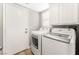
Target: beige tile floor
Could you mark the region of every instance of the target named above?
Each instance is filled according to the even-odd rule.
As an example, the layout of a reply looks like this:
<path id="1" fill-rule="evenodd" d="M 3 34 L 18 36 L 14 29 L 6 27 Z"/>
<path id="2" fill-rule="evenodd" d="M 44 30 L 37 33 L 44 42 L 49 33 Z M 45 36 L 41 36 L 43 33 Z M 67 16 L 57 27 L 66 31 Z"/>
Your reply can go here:
<path id="1" fill-rule="evenodd" d="M 27 49 L 25 50 L 24 50 L 20 52 L 15 54 L 16 55 L 33 55 L 31 49 Z"/>

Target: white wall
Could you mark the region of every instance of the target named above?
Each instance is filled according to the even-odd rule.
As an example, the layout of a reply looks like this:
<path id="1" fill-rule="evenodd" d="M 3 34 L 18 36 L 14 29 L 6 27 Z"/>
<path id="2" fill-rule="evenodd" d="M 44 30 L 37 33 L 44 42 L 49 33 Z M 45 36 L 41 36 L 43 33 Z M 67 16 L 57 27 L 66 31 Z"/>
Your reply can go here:
<path id="1" fill-rule="evenodd" d="M 42 12 L 41 13 L 41 20 L 42 26 L 48 26 L 49 24 L 49 9 L 46 10 Z"/>
<path id="2" fill-rule="evenodd" d="M 2 14 L 3 16 L 2 12 L 3 14 L 2 4 L 0 2 L 0 46 L 2 46 L 3 42 L 2 43 L 3 39 L 2 41 L 3 37 L 3 18 Z M 2 54 L 2 51 L 0 51 L 0 54 Z"/>
<path id="3" fill-rule="evenodd" d="M 39 15 L 40 17 L 39 13 L 32 10 L 29 10 L 29 25 L 31 30 L 35 30 L 39 29 L 40 25 L 40 20 Z"/>

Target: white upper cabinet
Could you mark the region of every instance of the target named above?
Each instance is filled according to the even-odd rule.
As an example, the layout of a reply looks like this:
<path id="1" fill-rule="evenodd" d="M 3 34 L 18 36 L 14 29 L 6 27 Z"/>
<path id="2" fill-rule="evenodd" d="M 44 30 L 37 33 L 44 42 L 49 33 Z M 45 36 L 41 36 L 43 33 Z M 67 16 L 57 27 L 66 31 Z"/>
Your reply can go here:
<path id="1" fill-rule="evenodd" d="M 57 4 L 50 4 L 50 24 L 59 24 L 59 4 L 55 3 Z"/>
<path id="2" fill-rule="evenodd" d="M 74 3 L 53 3 L 55 4 L 50 4 L 50 24 L 53 25 L 60 25 L 73 24 L 78 24 L 78 13 L 77 15 L 78 11 L 77 12 L 78 8 L 78 4 Z"/>

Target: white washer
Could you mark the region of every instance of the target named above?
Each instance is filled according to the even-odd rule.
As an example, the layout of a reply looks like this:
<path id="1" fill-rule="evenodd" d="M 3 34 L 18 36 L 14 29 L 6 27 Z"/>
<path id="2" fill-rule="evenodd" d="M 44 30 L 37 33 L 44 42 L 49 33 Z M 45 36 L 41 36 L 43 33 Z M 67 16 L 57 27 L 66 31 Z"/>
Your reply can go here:
<path id="1" fill-rule="evenodd" d="M 74 29 L 66 28 L 53 28 L 55 29 L 51 29 L 53 30 L 48 34 L 43 35 L 42 40 L 42 54 L 45 55 L 74 55 L 75 53 L 75 41 L 76 37 L 74 36 L 76 36 L 75 31 Z"/>

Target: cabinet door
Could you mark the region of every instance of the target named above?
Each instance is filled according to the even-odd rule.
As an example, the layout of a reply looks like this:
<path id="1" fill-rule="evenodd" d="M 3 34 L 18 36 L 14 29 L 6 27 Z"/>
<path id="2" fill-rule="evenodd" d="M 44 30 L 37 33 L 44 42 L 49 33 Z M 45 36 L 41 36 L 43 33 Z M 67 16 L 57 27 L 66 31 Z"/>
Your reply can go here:
<path id="1" fill-rule="evenodd" d="M 5 16 L 6 14 L 5 19 L 6 24 L 5 22 L 6 26 L 5 24 L 6 30 L 6 34 L 5 32 L 6 38 L 4 39 L 5 41 L 5 46 L 4 44 L 5 48 L 3 49 L 5 49 L 4 53 L 7 54 L 14 54 L 25 49 L 28 49 L 29 47 L 29 38 L 28 25 L 28 9 L 26 9 L 23 7 L 19 6 L 15 4 L 6 4 L 5 13 L 6 11 Z"/>
<path id="2" fill-rule="evenodd" d="M 60 24 L 60 20 L 59 17 L 60 19 L 59 13 L 60 9 L 59 11 L 59 4 L 57 3 L 52 3 L 54 4 L 50 4 L 50 22 L 49 20 L 50 24 L 51 25 L 55 25 Z"/>
<path id="3" fill-rule="evenodd" d="M 61 3 L 60 6 L 60 20 L 61 24 L 73 24 L 77 23 L 78 19 L 77 21 L 77 4 L 73 3 Z"/>

